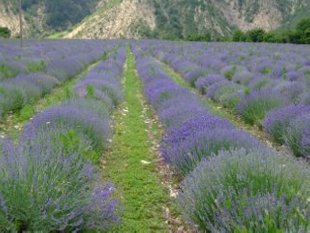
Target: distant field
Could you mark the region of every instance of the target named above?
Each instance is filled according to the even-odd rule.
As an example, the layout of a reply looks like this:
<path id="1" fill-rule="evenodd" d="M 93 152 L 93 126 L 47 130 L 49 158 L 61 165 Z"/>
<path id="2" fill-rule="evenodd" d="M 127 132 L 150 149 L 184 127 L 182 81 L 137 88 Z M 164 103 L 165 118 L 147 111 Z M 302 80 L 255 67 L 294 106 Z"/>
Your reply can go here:
<path id="1" fill-rule="evenodd" d="M 306 233 L 310 231 L 310 172 L 309 168 L 310 150 L 310 47 L 304 45 L 249 43 L 198 43 L 149 40 L 141 41 L 119 40 L 102 41 L 98 40 L 26 40 L 22 50 L 15 40 L 0 40 L 0 232 L 229 232 L 244 233 L 287 232 Z"/>

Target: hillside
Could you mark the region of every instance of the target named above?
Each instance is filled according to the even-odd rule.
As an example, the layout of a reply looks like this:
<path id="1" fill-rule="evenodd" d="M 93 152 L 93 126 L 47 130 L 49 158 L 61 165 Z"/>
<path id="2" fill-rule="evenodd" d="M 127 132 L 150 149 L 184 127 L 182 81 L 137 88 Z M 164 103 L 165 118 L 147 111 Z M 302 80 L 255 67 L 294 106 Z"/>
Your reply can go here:
<path id="1" fill-rule="evenodd" d="M 52 0 L 54 1 L 46 0 L 22 0 L 22 7 L 25 26 L 25 32 L 28 37 L 43 37 L 48 34 L 65 30 L 80 22 L 84 18 L 94 12 L 100 0 Z M 13 35 L 17 35 L 19 19 L 18 20 L 19 4 L 19 0 L 0 0 L 0 26 L 6 26 L 10 28 Z"/>
<path id="2" fill-rule="evenodd" d="M 236 29 L 247 30 L 260 27 L 268 31 L 280 28 L 289 28 L 301 18 L 305 17 L 310 10 L 310 2 L 306 0 L 190 0 L 93 0 L 89 1 L 81 0 L 76 1 L 70 0 L 24 0 L 23 6 L 28 35 L 42 37 L 59 31 L 66 38 L 98 38 L 102 39 L 111 38 L 182 38 L 192 34 L 204 34 L 208 31 L 212 36 L 225 35 L 230 35 L 232 31 Z M 15 20 L 16 16 L 16 0 L 11 1 L 5 0 L 0 0 L 0 4 L 5 5 L 0 9 L 7 9 L 0 12 L 0 26 L 9 26 L 14 33 L 18 24 Z"/>

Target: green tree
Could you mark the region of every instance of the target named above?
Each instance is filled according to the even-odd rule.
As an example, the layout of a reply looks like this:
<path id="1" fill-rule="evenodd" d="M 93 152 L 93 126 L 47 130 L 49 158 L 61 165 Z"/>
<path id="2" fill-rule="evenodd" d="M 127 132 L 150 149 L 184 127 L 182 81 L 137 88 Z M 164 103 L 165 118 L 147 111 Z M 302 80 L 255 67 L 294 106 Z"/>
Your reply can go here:
<path id="1" fill-rule="evenodd" d="M 239 42 L 244 41 L 246 40 L 246 36 L 245 33 L 240 30 L 236 30 L 233 34 L 233 36 L 232 40 L 235 42 Z"/>
<path id="2" fill-rule="evenodd" d="M 1 37 L 4 38 L 10 38 L 11 34 L 11 32 L 9 28 L 5 27 L 0 27 L 0 39 Z"/>
<path id="3" fill-rule="evenodd" d="M 210 33 L 205 33 L 207 34 L 198 34 L 194 35 L 196 34 L 189 35 L 186 39 L 190 41 L 211 41 L 211 37 Z"/>
<path id="4" fill-rule="evenodd" d="M 263 40 L 264 42 L 273 43 L 284 43 L 288 42 L 288 38 L 287 37 L 286 38 L 284 33 L 276 32 L 268 32 L 264 34 Z"/>
<path id="5" fill-rule="evenodd" d="M 266 32 L 262 29 L 258 28 L 259 29 L 253 29 L 249 31 L 246 33 L 247 41 L 252 42 L 263 42 L 264 40 L 263 41 Z"/>
<path id="6" fill-rule="evenodd" d="M 309 44 L 310 44 L 310 18 L 306 18 L 308 19 L 304 19 L 299 22 L 296 27 L 296 35 L 298 38 L 300 43 Z"/>

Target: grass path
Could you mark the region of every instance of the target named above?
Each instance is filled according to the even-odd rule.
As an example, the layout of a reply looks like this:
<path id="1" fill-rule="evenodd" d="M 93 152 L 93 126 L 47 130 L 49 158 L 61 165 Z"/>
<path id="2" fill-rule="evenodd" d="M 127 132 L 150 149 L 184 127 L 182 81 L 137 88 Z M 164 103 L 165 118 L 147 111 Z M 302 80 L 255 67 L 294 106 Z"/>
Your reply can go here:
<path id="1" fill-rule="evenodd" d="M 207 97 L 200 94 L 196 88 L 192 87 L 181 76 L 181 75 L 174 71 L 169 65 L 158 60 L 162 64 L 164 69 L 175 82 L 187 88 L 195 94 L 200 96 L 203 103 L 209 110 L 212 113 L 216 115 L 221 116 L 227 119 L 238 128 L 243 130 L 247 132 L 262 141 L 266 145 L 288 156 L 291 156 L 290 153 L 285 146 L 282 146 L 270 140 L 266 134 L 257 126 L 252 126 L 246 123 L 240 118 L 233 113 L 233 112 L 217 103 Z"/>
<path id="2" fill-rule="evenodd" d="M 59 104 L 65 100 L 73 96 L 74 91 L 73 90 L 75 84 L 81 79 L 95 66 L 103 60 L 110 56 L 108 52 L 102 59 L 91 64 L 83 70 L 83 71 L 73 78 L 67 81 L 61 85 L 53 89 L 51 92 L 40 99 L 33 104 L 29 104 L 24 107 L 19 111 L 15 113 L 9 114 L 6 119 L 0 122 L 0 137 L 10 137 L 17 140 L 19 134 L 23 127 L 25 123 L 31 119 L 36 113 L 40 112 L 49 107 L 55 105 Z"/>
<path id="3" fill-rule="evenodd" d="M 128 55 L 124 75 L 124 93 L 125 101 L 119 108 L 114 115 L 114 135 L 112 139 L 111 147 L 104 158 L 104 175 L 105 179 L 111 180 L 116 186 L 120 194 L 123 206 L 123 210 L 121 214 L 122 224 L 117 232 L 145 232 L 168 232 L 168 226 L 165 220 L 164 213 L 164 209 L 171 200 L 168 193 L 161 183 L 156 166 L 156 155 L 152 149 L 152 144 L 148 136 L 148 123 L 146 120 L 147 114 L 142 102 L 141 83 L 136 73 L 135 66 L 135 59 L 132 53 L 128 50 Z"/>

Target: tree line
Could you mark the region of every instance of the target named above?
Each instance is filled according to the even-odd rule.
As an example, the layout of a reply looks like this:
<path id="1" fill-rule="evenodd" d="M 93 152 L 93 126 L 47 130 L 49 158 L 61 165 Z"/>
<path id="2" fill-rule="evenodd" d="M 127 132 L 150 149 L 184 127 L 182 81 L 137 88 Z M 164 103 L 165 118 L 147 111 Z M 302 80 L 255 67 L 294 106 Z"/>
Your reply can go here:
<path id="1" fill-rule="evenodd" d="M 256 42 L 279 43 L 283 43 L 306 44 L 310 44 L 310 18 L 307 18 L 300 21 L 297 25 L 294 30 L 279 30 L 267 32 L 260 28 L 253 29 L 245 32 L 240 30 L 236 30 L 231 37 L 219 36 L 215 38 L 212 38 L 210 32 L 203 35 L 191 35 L 185 39 L 189 41 L 222 41 L 245 42 Z"/>
<path id="2" fill-rule="evenodd" d="M 255 29 L 244 32 L 240 30 L 238 30 L 234 32 L 232 37 L 232 41 L 239 42 L 258 42 L 281 43 L 285 43 L 306 44 L 310 44 L 310 18 L 309 18 L 301 20 L 297 25 L 296 28 L 292 31 L 275 31 L 267 32 L 262 29 Z"/>

